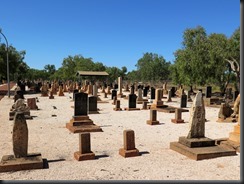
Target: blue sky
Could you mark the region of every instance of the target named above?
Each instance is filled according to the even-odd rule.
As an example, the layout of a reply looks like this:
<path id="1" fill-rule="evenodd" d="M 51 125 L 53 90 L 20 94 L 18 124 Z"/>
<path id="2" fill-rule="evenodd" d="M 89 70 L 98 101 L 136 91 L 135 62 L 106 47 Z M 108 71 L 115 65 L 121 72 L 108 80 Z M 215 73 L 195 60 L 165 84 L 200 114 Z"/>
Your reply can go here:
<path id="1" fill-rule="evenodd" d="M 25 62 L 32 68 L 43 69 L 46 64 L 54 64 L 57 69 L 62 66 L 63 59 L 69 56 L 80 55 L 87 58 L 93 58 L 93 62 L 101 62 L 107 66 L 115 66 L 119 68 L 126 66 L 129 71 L 136 69 L 135 65 L 145 52 L 152 52 L 164 57 L 168 61 L 174 62 L 174 52 L 182 47 L 183 33 L 187 28 L 194 28 L 199 25 L 203 26 L 208 34 L 215 33 L 222 33 L 229 37 L 240 25 L 240 0 L 0 0 L 0 27 L 7 38 L 9 43 L 15 47 L 18 51 L 26 50 Z M 5 43 L 4 39 L 1 37 L 1 43 Z"/>

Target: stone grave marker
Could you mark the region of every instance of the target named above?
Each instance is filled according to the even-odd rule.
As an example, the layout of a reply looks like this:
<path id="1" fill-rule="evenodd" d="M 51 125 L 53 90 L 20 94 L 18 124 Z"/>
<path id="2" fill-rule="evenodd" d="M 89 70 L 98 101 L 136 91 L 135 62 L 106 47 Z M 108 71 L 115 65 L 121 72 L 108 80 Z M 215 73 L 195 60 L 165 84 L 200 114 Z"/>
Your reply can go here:
<path id="1" fill-rule="evenodd" d="M 111 96 L 111 100 L 113 100 L 114 96 L 117 96 L 117 90 L 113 89 L 112 92 Z"/>
<path id="2" fill-rule="evenodd" d="M 28 129 L 24 113 L 22 112 L 17 112 L 15 115 L 14 119 L 14 123 L 12 136 L 13 146 L 13 151 L 14 155 L 7 155 L 3 156 L 1 161 L 0 164 L 0 172 L 18 171 L 21 170 L 42 169 L 43 167 L 43 160 L 40 153 L 32 153 L 28 154 Z"/>
<path id="3" fill-rule="evenodd" d="M 167 98 L 166 102 L 172 102 L 171 95 L 171 90 L 168 90 Z"/>
<path id="4" fill-rule="evenodd" d="M 75 152 L 74 154 L 74 158 L 79 161 L 90 160 L 96 159 L 95 158 L 95 154 L 91 151 L 90 134 L 89 132 L 85 132 L 83 133 L 79 133 L 79 151 Z"/>
<path id="5" fill-rule="evenodd" d="M 38 106 L 36 104 L 36 98 L 27 98 L 27 104 L 29 108 L 30 106 L 30 110 L 38 110 Z"/>
<path id="6" fill-rule="evenodd" d="M 97 105 L 97 97 L 95 96 L 90 96 L 88 97 L 89 105 L 88 103 L 89 114 L 99 113 L 98 112 Z"/>
<path id="7" fill-rule="evenodd" d="M 123 134 L 123 138 L 124 146 L 123 148 L 119 149 L 119 154 L 124 157 L 126 158 L 127 157 L 131 157 L 138 156 L 140 155 L 139 150 L 135 148 L 135 138 L 134 131 L 132 130 L 124 130 Z"/>
<path id="8" fill-rule="evenodd" d="M 171 149 L 180 153 L 192 159 L 196 160 L 200 160 L 214 158 L 223 156 L 227 156 L 236 155 L 236 151 L 234 149 L 230 149 L 226 147 L 216 145 L 215 143 L 216 141 L 212 139 L 205 137 L 205 109 L 203 100 L 202 95 L 203 94 L 199 91 L 196 95 L 191 108 L 189 124 L 190 128 L 188 135 L 185 137 L 186 136 L 179 137 L 179 141 L 177 142 L 171 142 L 170 145 L 170 149 Z"/>
<path id="9" fill-rule="evenodd" d="M 180 107 L 182 108 L 186 108 L 187 106 L 187 95 L 183 94 L 181 96 Z"/>
<path id="10" fill-rule="evenodd" d="M 147 120 L 147 124 L 152 125 L 158 125 L 159 123 L 159 121 L 157 121 L 157 110 L 150 109 L 150 120 Z"/>
<path id="11" fill-rule="evenodd" d="M 155 88 L 154 87 L 151 87 L 150 91 L 151 89 L 151 95 L 150 93 L 151 97 L 150 97 L 152 100 L 155 99 Z"/>
<path id="12" fill-rule="evenodd" d="M 211 98 L 212 92 L 212 87 L 211 86 L 207 86 L 206 89 L 206 94 L 205 92 L 206 96 L 204 97 L 208 98 Z"/>
<path id="13" fill-rule="evenodd" d="M 120 100 L 116 100 L 115 108 L 112 109 L 116 111 L 121 111 L 123 109 L 121 108 L 120 107 Z"/>
<path id="14" fill-rule="evenodd" d="M 138 90 L 138 95 L 136 101 L 137 104 L 142 104 L 143 103 L 142 90 L 140 87 Z"/>
<path id="15" fill-rule="evenodd" d="M 137 96 L 134 94 L 129 94 L 128 97 L 128 108 L 125 108 L 123 109 L 129 111 L 134 110 L 140 110 L 140 108 L 136 108 L 136 102 Z"/>
<path id="16" fill-rule="evenodd" d="M 181 109 L 175 109 L 175 119 L 171 119 L 171 122 L 176 123 L 184 123 L 184 120 L 182 118 L 182 114 Z"/>

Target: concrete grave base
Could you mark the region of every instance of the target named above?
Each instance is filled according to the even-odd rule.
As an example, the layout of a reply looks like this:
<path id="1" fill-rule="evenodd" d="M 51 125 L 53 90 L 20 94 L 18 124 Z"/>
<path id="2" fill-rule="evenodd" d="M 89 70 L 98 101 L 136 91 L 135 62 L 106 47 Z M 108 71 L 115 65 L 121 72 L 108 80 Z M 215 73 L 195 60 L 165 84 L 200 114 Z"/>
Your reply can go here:
<path id="1" fill-rule="evenodd" d="M 147 120 L 147 124 L 152 125 L 158 125 L 159 123 L 159 121 L 157 121 Z"/>
<path id="2" fill-rule="evenodd" d="M 74 158 L 79 161 L 90 160 L 96 159 L 95 158 L 95 154 L 93 152 L 89 153 L 82 154 L 78 151 L 74 153 Z"/>
<path id="3" fill-rule="evenodd" d="M 124 148 L 120 148 L 122 149 L 119 149 L 119 154 L 124 157 L 126 158 L 127 157 L 131 157 L 140 156 L 139 151 L 139 150 L 135 148 L 136 149 L 130 150 L 125 150 Z"/>
<path id="4" fill-rule="evenodd" d="M 215 140 L 205 137 L 203 138 L 191 138 L 189 139 L 184 136 L 180 136 L 182 137 L 179 137 L 179 143 L 189 147 L 192 148 L 196 147 L 200 147 L 215 146 Z"/>
<path id="5" fill-rule="evenodd" d="M 233 149 L 221 146 L 215 145 L 216 146 L 201 147 L 191 148 L 182 144 L 178 142 L 171 142 L 170 145 L 170 149 L 171 149 L 177 152 L 186 156 L 191 159 L 195 160 L 199 160 L 215 158 L 225 156 L 231 156 L 236 155 L 236 151 Z"/>
<path id="6" fill-rule="evenodd" d="M 124 110 L 129 111 L 140 110 L 140 108 L 130 108 L 126 107 L 125 109 L 124 107 Z"/>
<path id="7" fill-rule="evenodd" d="M 175 124 L 180 123 L 185 123 L 184 120 L 180 119 L 171 119 L 172 124 L 173 123 L 177 123 Z"/>
<path id="8" fill-rule="evenodd" d="M 89 119 L 89 116 L 73 116 L 73 117 L 68 124 L 67 122 L 66 124 L 66 128 L 70 130 L 72 133 L 89 132 L 103 132 L 101 128 L 99 126 L 95 125 L 91 119 Z"/>
<path id="9" fill-rule="evenodd" d="M 27 157 L 15 158 L 14 155 L 7 155 L 3 156 L 1 161 L 0 164 L 0 172 L 18 171 L 23 170 L 39 169 L 43 169 L 43 161 L 42 157 L 40 153 L 31 153 L 30 155 L 29 153 Z"/>
<path id="10" fill-rule="evenodd" d="M 232 141 L 228 139 L 227 141 L 221 141 L 220 144 L 221 146 L 225 146 L 229 148 L 235 149 L 236 151 L 240 153 L 240 143 L 238 143 L 234 141 Z"/>

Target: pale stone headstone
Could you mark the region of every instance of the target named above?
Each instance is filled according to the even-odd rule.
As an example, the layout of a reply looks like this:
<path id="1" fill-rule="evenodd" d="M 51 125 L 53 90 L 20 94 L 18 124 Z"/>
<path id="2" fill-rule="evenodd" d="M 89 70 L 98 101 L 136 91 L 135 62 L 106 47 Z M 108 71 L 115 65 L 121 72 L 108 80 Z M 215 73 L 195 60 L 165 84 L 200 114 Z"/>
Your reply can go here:
<path id="1" fill-rule="evenodd" d="M 205 109 L 203 100 L 202 95 L 203 94 L 199 91 L 196 95 L 195 99 L 193 101 L 192 107 L 191 107 L 189 124 L 190 126 L 190 130 L 187 136 L 188 139 L 193 138 L 201 138 L 205 137 Z"/>

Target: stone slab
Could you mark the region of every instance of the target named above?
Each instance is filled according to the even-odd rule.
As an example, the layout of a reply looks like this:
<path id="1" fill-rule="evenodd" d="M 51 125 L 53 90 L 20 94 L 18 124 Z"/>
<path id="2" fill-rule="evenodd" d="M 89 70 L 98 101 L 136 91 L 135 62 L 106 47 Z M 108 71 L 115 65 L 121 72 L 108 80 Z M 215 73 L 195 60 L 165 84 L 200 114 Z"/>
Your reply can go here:
<path id="1" fill-rule="evenodd" d="M 140 156 L 139 151 L 138 149 L 128 150 L 124 150 L 126 149 L 122 148 L 120 149 L 119 150 L 119 154 L 124 157 L 127 158 L 127 157 L 131 157 Z"/>
<path id="2" fill-rule="evenodd" d="M 208 138 L 204 137 L 206 138 L 191 138 L 189 139 L 184 136 L 180 137 L 179 138 L 179 143 L 180 143 L 188 147 L 192 148 L 197 147 L 201 147 L 214 146 L 215 144 L 215 140 Z"/>
<path id="3" fill-rule="evenodd" d="M 18 171 L 23 170 L 39 169 L 43 169 L 43 161 L 42 157 L 40 153 L 29 153 L 27 157 L 17 158 L 14 157 L 14 155 L 7 155 L 3 156 L 1 161 L 0 164 L 0 172 Z"/>
<path id="4" fill-rule="evenodd" d="M 74 153 L 74 158 L 79 161 L 90 160 L 96 159 L 95 158 L 95 154 L 93 152 L 89 153 L 82 154 L 78 151 Z"/>
<path id="5" fill-rule="evenodd" d="M 152 125 L 158 125 L 159 123 L 159 121 L 157 121 L 147 120 L 147 124 Z"/>
<path id="6" fill-rule="evenodd" d="M 170 149 L 171 149 L 177 152 L 186 156 L 191 159 L 195 160 L 199 160 L 215 158 L 219 157 L 228 156 L 232 156 L 237 155 L 235 150 L 225 147 L 217 145 L 215 146 L 206 147 L 190 148 L 184 145 L 177 142 L 171 142 L 170 145 Z"/>
<path id="7" fill-rule="evenodd" d="M 228 139 L 229 140 L 223 141 L 222 140 L 219 144 L 222 146 L 227 146 L 227 147 L 235 149 L 236 151 L 240 153 L 240 143 L 235 142 Z"/>
<path id="8" fill-rule="evenodd" d="M 89 132 L 103 132 L 103 131 L 99 126 L 93 125 L 89 125 L 73 126 L 72 124 L 68 123 L 66 123 L 66 128 L 68 129 L 73 133 Z"/>

